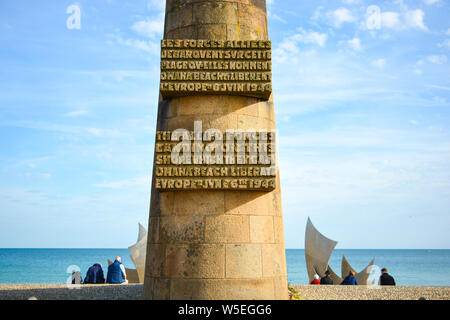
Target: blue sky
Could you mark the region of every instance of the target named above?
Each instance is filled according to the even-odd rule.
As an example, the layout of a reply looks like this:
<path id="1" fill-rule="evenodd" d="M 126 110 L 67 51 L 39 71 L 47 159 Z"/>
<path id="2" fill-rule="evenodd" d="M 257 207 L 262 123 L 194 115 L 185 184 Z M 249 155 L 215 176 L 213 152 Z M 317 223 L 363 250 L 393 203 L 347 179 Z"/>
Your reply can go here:
<path id="1" fill-rule="evenodd" d="M 269 4 L 269 31 L 273 45 L 274 93 L 278 131 L 286 248 L 302 248 L 307 216 L 326 235 L 338 241 L 338 248 L 450 248 L 450 120 L 450 4 L 449 0 L 381 1 L 349 0 L 320 1 L 272 0 Z M 0 193 L 0 247 L 126 247 L 136 241 L 138 221 L 147 226 L 159 77 L 159 42 L 162 37 L 164 0 L 36 1 L 0 1 Z M 81 8 L 81 29 L 68 29 L 66 8 L 75 3 Z"/>

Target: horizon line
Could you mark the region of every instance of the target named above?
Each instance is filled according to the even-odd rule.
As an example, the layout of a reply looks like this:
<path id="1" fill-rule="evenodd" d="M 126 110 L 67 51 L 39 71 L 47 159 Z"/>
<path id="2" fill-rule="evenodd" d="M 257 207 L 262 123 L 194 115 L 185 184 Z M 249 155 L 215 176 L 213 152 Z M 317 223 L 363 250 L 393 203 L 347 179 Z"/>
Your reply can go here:
<path id="1" fill-rule="evenodd" d="M 116 247 L 105 247 L 101 248 L 97 247 L 0 247 L 0 251 L 2 249 L 51 249 L 56 250 L 75 249 L 96 250 L 94 249 L 101 250 L 125 250 L 129 248 L 127 247 L 122 248 Z M 336 248 L 333 250 L 450 250 L 450 248 Z M 285 250 L 305 250 L 305 248 L 285 248 Z"/>

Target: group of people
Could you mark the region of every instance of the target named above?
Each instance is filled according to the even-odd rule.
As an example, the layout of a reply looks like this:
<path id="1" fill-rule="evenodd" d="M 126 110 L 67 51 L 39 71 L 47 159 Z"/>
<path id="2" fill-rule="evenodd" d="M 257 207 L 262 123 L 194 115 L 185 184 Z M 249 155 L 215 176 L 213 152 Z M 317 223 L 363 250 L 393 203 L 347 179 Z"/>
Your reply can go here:
<path id="1" fill-rule="evenodd" d="M 108 266 L 108 270 L 106 280 L 104 274 L 101 263 L 97 263 L 90 267 L 87 272 L 83 283 L 80 272 L 76 272 L 72 274 L 72 284 L 82 284 L 80 283 L 89 284 L 102 284 L 106 283 L 111 284 L 124 284 L 128 283 L 126 272 L 125 268 L 121 262 L 121 257 L 116 257 L 114 262 Z"/>
<path id="2" fill-rule="evenodd" d="M 315 273 L 314 278 L 310 284 L 315 285 L 333 285 L 333 279 L 330 277 L 331 273 L 328 269 L 325 272 L 325 276 L 321 278 Z M 381 271 L 381 275 L 379 281 L 379 285 L 386 285 L 395 286 L 396 284 L 394 278 L 389 274 L 387 269 L 384 267 Z M 358 285 L 356 277 L 354 271 L 350 271 L 348 275 L 340 284 L 343 285 Z"/>

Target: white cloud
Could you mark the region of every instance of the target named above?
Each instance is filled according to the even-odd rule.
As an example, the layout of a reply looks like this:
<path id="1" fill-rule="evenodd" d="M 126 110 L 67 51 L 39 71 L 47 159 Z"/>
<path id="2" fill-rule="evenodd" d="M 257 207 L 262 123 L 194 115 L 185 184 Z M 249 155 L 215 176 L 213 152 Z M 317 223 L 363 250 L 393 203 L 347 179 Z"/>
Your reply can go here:
<path id="1" fill-rule="evenodd" d="M 105 136 L 112 137 L 117 137 L 122 135 L 120 131 L 118 130 L 108 129 L 90 128 L 86 128 L 87 132 L 96 137 L 107 137 Z"/>
<path id="2" fill-rule="evenodd" d="M 381 12 L 381 9 L 377 6 L 370 6 L 373 10 L 367 13 L 366 20 L 364 24 L 365 28 L 369 28 L 369 26 L 374 26 L 369 29 L 374 29 L 386 28 L 400 30 L 418 29 L 427 31 L 428 29 L 424 22 L 425 12 L 419 9 L 413 10 L 409 10 L 405 4 L 401 1 L 397 1 L 401 8 L 400 12 L 391 11 Z"/>
<path id="3" fill-rule="evenodd" d="M 166 0 L 149 0 L 147 4 L 147 8 L 150 10 L 164 10 L 165 8 Z"/>
<path id="4" fill-rule="evenodd" d="M 279 17 L 277 16 L 272 14 L 272 5 L 274 4 L 274 0 L 267 0 L 266 2 L 267 10 L 267 14 L 269 18 L 276 18 L 273 16 Z"/>
<path id="5" fill-rule="evenodd" d="M 447 39 L 445 40 L 441 43 L 438 44 L 438 47 L 446 47 L 450 49 L 450 39 Z"/>
<path id="6" fill-rule="evenodd" d="M 362 49 L 361 42 L 359 38 L 353 38 L 355 39 L 348 40 L 347 43 L 349 46 L 351 48 L 356 51 L 362 51 Z"/>
<path id="7" fill-rule="evenodd" d="M 159 41 L 144 40 L 134 39 L 124 39 L 120 36 L 113 35 L 115 36 L 113 36 L 119 44 L 123 45 L 147 52 L 157 55 L 159 55 L 160 51 L 160 45 Z"/>
<path id="8" fill-rule="evenodd" d="M 321 47 L 325 46 L 328 35 L 324 33 L 319 33 L 311 30 L 307 31 L 301 28 L 298 28 L 298 33 L 284 39 L 278 47 L 274 51 L 273 58 L 274 56 L 274 61 L 283 63 L 287 61 L 292 62 L 298 62 L 298 57 L 300 53 L 300 50 L 298 46 L 299 43 L 317 45 Z"/>
<path id="9" fill-rule="evenodd" d="M 110 182 L 95 184 L 93 185 L 96 187 L 102 188 L 119 189 L 127 187 L 127 188 L 135 186 L 149 186 L 151 181 L 149 176 L 141 176 L 143 177 L 139 177 L 123 180 Z"/>
<path id="10" fill-rule="evenodd" d="M 377 68 L 384 68 L 386 64 L 386 60 L 381 58 L 373 61 L 372 61 L 371 65 Z"/>
<path id="11" fill-rule="evenodd" d="M 362 1 L 360 0 L 342 0 L 343 3 L 349 5 L 353 5 L 358 4 Z"/>
<path id="12" fill-rule="evenodd" d="M 301 28 L 299 28 L 299 33 L 294 35 L 292 38 L 293 40 L 301 42 L 307 44 L 315 44 L 321 46 L 319 47 L 324 47 L 327 39 L 328 35 L 323 33 L 319 33 L 311 30 L 307 31 Z"/>
<path id="13" fill-rule="evenodd" d="M 121 33 L 107 35 L 114 39 L 120 44 L 157 55 L 159 55 L 160 51 L 160 44 L 159 39 L 161 39 L 163 35 L 164 27 L 164 12 L 160 12 L 160 14 L 155 18 L 151 19 L 147 18 L 147 19 L 136 22 L 129 28 L 134 31 L 141 36 L 151 39 L 149 40 L 145 40 L 133 38 L 128 38 L 124 39 Z"/>
<path id="14" fill-rule="evenodd" d="M 446 31 L 446 35 L 450 35 L 450 28 Z"/>
<path id="15" fill-rule="evenodd" d="M 438 104 L 446 104 L 447 100 L 446 102 L 446 99 L 438 96 L 434 96 L 436 97 L 433 97 L 433 101 L 434 101 Z"/>
<path id="16" fill-rule="evenodd" d="M 424 0 L 425 4 L 430 5 L 431 5 L 441 2 L 441 0 Z"/>
<path id="17" fill-rule="evenodd" d="M 441 90 L 450 91 L 450 87 L 441 86 L 437 85 L 430 85 L 429 87 Z"/>
<path id="18" fill-rule="evenodd" d="M 271 13 L 270 12 L 270 17 L 271 19 L 279 21 L 283 23 L 287 23 L 287 21 L 279 16 L 279 15 Z M 269 12 L 268 13 L 269 15 Z"/>
<path id="19" fill-rule="evenodd" d="M 74 110 L 76 111 L 69 112 L 64 115 L 67 117 L 77 117 L 82 116 L 88 114 L 88 111 L 84 110 Z"/>
<path id="20" fill-rule="evenodd" d="M 348 23 L 355 22 L 356 18 L 352 15 L 351 11 L 346 8 L 341 7 L 341 8 L 335 10 L 327 13 L 328 17 L 330 17 L 334 26 L 338 28 L 340 28 L 343 23 Z"/>
<path id="21" fill-rule="evenodd" d="M 424 30 L 428 30 L 428 29 L 425 25 L 423 20 L 424 16 L 424 12 L 422 10 L 418 9 L 416 10 L 407 11 L 404 13 L 404 17 L 406 24 L 406 26 L 412 28 L 416 28 Z"/>
<path id="22" fill-rule="evenodd" d="M 419 60 L 419 62 L 418 60 L 414 66 L 413 71 L 413 72 L 419 75 L 421 75 L 423 72 L 422 68 L 420 67 L 422 67 L 424 63 L 423 60 Z"/>
<path id="23" fill-rule="evenodd" d="M 135 23 L 131 26 L 131 29 L 139 34 L 152 39 L 156 37 L 160 37 L 162 35 L 164 28 L 164 21 L 162 17 L 161 16 L 157 19 L 153 20 L 149 20 L 139 21 Z"/>
<path id="24" fill-rule="evenodd" d="M 314 14 L 311 19 L 315 21 L 319 20 L 323 20 L 328 24 L 333 26 L 339 28 L 345 23 L 351 23 L 357 21 L 357 19 L 349 9 L 342 7 L 332 11 L 331 10 L 324 13 L 322 11 L 324 8 L 320 6 L 316 9 Z"/>
<path id="25" fill-rule="evenodd" d="M 400 25 L 400 17 L 399 13 L 395 12 L 385 12 L 381 13 L 381 25 L 382 27 L 393 28 L 398 28 Z"/>
<path id="26" fill-rule="evenodd" d="M 447 62 L 447 57 L 444 55 L 429 55 L 431 56 L 427 56 L 427 61 L 434 64 L 442 64 L 446 62 Z"/>

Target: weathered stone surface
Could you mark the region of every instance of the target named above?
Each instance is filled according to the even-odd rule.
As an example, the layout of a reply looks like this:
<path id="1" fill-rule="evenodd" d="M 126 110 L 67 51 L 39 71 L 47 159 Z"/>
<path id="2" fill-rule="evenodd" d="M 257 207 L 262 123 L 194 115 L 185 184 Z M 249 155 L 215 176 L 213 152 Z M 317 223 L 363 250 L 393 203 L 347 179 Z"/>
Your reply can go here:
<path id="1" fill-rule="evenodd" d="M 261 245 L 255 244 L 233 244 L 226 246 L 226 278 L 242 278 L 246 279 L 251 278 L 261 278 L 262 276 Z"/>
<path id="2" fill-rule="evenodd" d="M 165 38 L 170 39 L 196 39 L 261 40 L 268 40 L 268 33 L 265 0 L 257 0 L 253 1 L 241 0 L 224 0 L 220 1 L 200 0 L 192 1 L 188 0 L 178 1 L 169 0 L 166 6 Z M 180 32 L 181 28 L 191 28 L 186 30 Z"/>
<path id="3" fill-rule="evenodd" d="M 269 279 L 228 279 L 224 280 L 206 279 L 176 279 L 172 280 L 171 293 L 171 299 L 176 300 L 226 300 L 232 297 L 237 300 L 253 300 L 257 299 L 266 300 L 270 300 L 274 299 L 274 286 L 273 279 L 267 278 Z M 287 297 L 283 297 L 283 299 L 287 299 Z"/>
<path id="4" fill-rule="evenodd" d="M 201 192 L 195 191 L 186 191 L 184 192 L 178 192 L 174 194 L 174 208 L 173 213 L 176 215 L 218 215 L 224 213 L 224 191 L 205 191 Z"/>
<path id="5" fill-rule="evenodd" d="M 179 115 L 184 115 L 215 114 L 220 110 L 217 108 L 220 98 L 220 96 L 209 95 L 211 96 L 200 97 L 198 96 L 190 96 L 182 98 L 176 98 L 172 100 L 172 103 L 176 103 L 176 104 L 179 109 Z"/>
<path id="6" fill-rule="evenodd" d="M 274 225 L 272 216 L 250 216 L 250 241 L 253 243 L 274 243 Z"/>
<path id="7" fill-rule="evenodd" d="M 172 216 L 162 217 L 159 219 L 160 225 L 160 243 L 200 243 L 204 241 L 204 218 L 201 216 L 193 216 Z"/>
<path id="8" fill-rule="evenodd" d="M 262 247 L 262 265 L 263 277 L 273 277 L 286 276 L 287 272 L 286 268 L 285 259 L 284 244 L 263 244 Z"/>
<path id="9" fill-rule="evenodd" d="M 159 277 L 163 276 L 165 262 L 166 244 L 147 244 L 147 248 L 146 267 L 145 276 L 155 277 Z"/>
<path id="10" fill-rule="evenodd" d="M 284 230 L 282 217 L 281 217 L 277 216 L 279 217 L 274 217 L 274 242 L 280 244 L 284 244 Z"/>
<path id="11" fill-rule="evenodd" d="M 245 216 L 219 215 L 221 216 L 209 216 L 205 217 L 205 243 L 249 243 L 249 217 Z"/>
<path id="12" fill-rule="evenodd" d="M 269 201 L 269 197 L 267 193 L 259 192 L 245 193 L 237 191 L 225 191 L 225 211 L 227 214 L 246 215 L 261 215 L 265 216 L 272 215 L 272 212 Z"/>
<path id="13" fill-rule="evenodd" d="M 279 300 L 285 300 L 289 298 L 289 293 L 286 292 L 286 284 L 288 280 L 287 281 L 287 276 L 281 276 L 283 277 L 278 277 L 273 279 L 274 285 L 274 299 Z"/>
<path id="14" fill-rule="evenodd" d="M 193 7 L 193 20 L 197 25 L 220 24 L 238 24 L 238 16 L 237 5 L 232 2 L 224 2 L 210 1 L 212 2 L 195 3 Z M 221 39 L 216 37 L 211 39 Z"/>
<path id="15" fill-rule="evenodd" d="M 225 245 L 217 245 L 203 244 L 199 245 L 195 244 L 191 244 L 187 245 L 171 245 L 167 246 L 165 276 L 169 278 L 188 278 L 211 279 L 217 278 L 220 279 L 225 277 Z"/>

